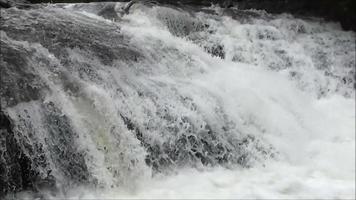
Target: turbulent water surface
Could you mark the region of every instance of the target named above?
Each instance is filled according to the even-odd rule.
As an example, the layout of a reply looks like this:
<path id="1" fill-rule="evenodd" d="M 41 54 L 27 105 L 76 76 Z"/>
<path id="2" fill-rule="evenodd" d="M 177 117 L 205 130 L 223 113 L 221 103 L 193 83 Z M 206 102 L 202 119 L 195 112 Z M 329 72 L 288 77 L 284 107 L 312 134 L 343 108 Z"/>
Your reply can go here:
<path id="1" fill-rule="evenodd" d="M 151 4 L 135 4 L 125 10 L 125 3 L 93 3 L 89 4 L 69 4 L 43 5 L 24 10 L 13 8 L 1 10 L 1 91 L 0 165 L 0 194 L 10 198 L 159 198 L 355 198 L 355 33 L 342 31 L 339 25 L 318 19 L 299 19 L 287 14 L 271 15 L 263 11 L 234 9 L 177 7 Z"/>

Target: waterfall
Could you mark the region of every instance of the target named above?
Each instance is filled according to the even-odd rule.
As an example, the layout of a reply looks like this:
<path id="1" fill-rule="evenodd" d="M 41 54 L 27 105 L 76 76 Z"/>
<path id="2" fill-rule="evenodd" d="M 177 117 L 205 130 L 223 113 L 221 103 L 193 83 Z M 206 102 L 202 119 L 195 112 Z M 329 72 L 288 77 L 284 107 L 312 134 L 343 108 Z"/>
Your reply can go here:
<path id="1" fill-rule="evenodd" d="M 263 11 L 252 10 L 224 9 L 217 7 L 193 7 L 160 5 L 149 3 L 134 3 L 125 15 L 116 13 L 120 7 L 125 9 L 125 3 L 91 3 L 87 4 L 63 4 L 43 5 L 28 9 L 9 8 L 1 10 L 1 46 L 0 173 L 0 195 L 10 199 L 27 196 L 34 198 L 69 198 L 76 195 L 76 191 L 129 191 L 134 194 L 142 184 L 164 177 L 173 177 L 187 170 L 196 170 L 200 173 L 229 173 L 233 171 L 263 173 L 256 169 L 290 170 L 297 173 L 315 169 L 325 182 L 342 179 L 346 188 L 340 193 L 336 184 L 329 187 L 340 197 L 356 193 L 351 186 L 355 184 L 354 152 L 355 142 L 355 32 L 342 31 L 338 24 L 310 18 L 296 18 L 288 14 L 272 15 Z M 280 192 L 295 194 L 298 189 L 309 191 L 305 185 Z M 241 175 L 249 183 L 248 175 Z M 315 192 L 322 197 L 328 194 Z"/>

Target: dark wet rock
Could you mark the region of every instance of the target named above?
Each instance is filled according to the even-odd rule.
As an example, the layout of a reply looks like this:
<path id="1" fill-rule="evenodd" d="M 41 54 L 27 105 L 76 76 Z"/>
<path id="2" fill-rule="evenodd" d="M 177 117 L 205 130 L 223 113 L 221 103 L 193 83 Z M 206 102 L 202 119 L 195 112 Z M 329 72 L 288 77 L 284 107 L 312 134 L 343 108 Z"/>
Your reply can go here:
<path id="1" fill-rule="evenodd" d="M 38 75 L 35 69 L 35 66 L 31 65 L 32 62 L 29 60 L 27 55 L 32 53 L 24 49 L 21 45 L 17 46 L 12 46 L 7 42 L 2 39 L 0 42 L 1 48 L 0 66 L 1 65 L 0 93 L 1 107 L 10 107 L 16 105 L 21 102 L 27 102 L 40 99 L 41 97 L 41 91 L 46 90 L 46 85 L 39 78 L 38 80 Z"/>
<path id="2" fill-rule="evenodd" d="M 25 190 L 37 190 L 41 188 L 48 187 L 54 187 L 55 183 L 54 177 L 51 175 L 51 171 L 47 171 L 47 173 L 44 177 L 40 173 L 40 168 L 35 165 L 39 165 L 46 166 L 47 164 L 42 152 L 38 152 L 35 162 L 31 157 L 23 148 L 29 147 L 28 144 L 21 144 L 21 141 L 19 139 L 20 136 L 13 131 L 14 125 L 10 117 L 4 112 L 0 109 L 0 145 L 1 143 L 0 152 L 0 198 L 10 192 L 13 192 Z"/>
<path id="3" fill-rule="evenodd" d="M 206 51 L 212 55 L 218 57 L 222 58 L 223 60 L 225 57 L 225 53 L 223 45 L 217 44 L 215 45 L 213 45 L 209 47 L 205 47 Z"/>
<path id="4" fill-rule="evenodd" d="M 68 53 L 67 49 L 82 49 L 89 50 L 96 53 L 96 55 L 104 65 L 112 65 L 113 61 L 117 59 L 124 60 L 134 60 L 140 57 L 141 54 L 127 47 L 128 39 L 125 39 L 119 32 L 119 27 L 107 25 L 104 23 L 92 20 L 90 25 L 84 23 L 80 24 L 74 23 L 66 17 L 66 13 L 59 13 L 54 12 L 49 9 L 47 12 L 53 14 L 49 15 L 45 15 L 46 11 L 37 13 L 35 9 L 28 11 L 26 18 L 20 18 L 14 17 L 22 14 L 20 10 L 5 10 L 9 16 L 8 19 L 2 20 L 0 21 L 0 25 L 5 32 L 11 32 L 11 38 L 15 40 L 26 41 L 33 43 L 39 43 L 46 48 L 58 58 L 62 61 L 62 64 L 70 64 L 63 61 L 68 61 Z M 27 25 L 18 25 L 22 23 Z"/>
<path id="5" fill-rule="evenodd" d="M 74 23 L 66 14 L 50 10 L 46 12 L 39 12 L 37 7 L 29 10 L 13 9 L 1 10 L 0 25 L 1 29 L 0 86 L 0 165 L 0 196 L 14 192 L 26 190 L 34 191 L 51 190 L 57 190 L 57 180 L 61 179 L 60 184 L 66 188 L 81 184 L 85 184 L 96 181 L 89 173 L 85 161 L 85 153 L 78 149 L 77 140 L 78 134 L 73 128 L 70 120 L 54 102 L 44 102 L 44 98 L 50 95 L 54 91 L 47 83 L 45 70 L 59 83 L 63 84 L 63 89 L 74 96 L 80 94 L 80 86 L 65 69 L 77 68 L 82 78 L 87 80 L 99 81 L 91 65 L 87 66 L 69 56 L 74 52 L 82 53 L 93 52 L 93 57 L 98 58 L 98 64 L 111 66 L 114 60 L 129 61 L 135 62 L 140 58 L 140 54 L 128 46 L 128 39 L 123 38 L 119 31 L 119 27 L 110 25 L 93 20 L 86 23 L 86 16 L 77 16 L 84 18 L 80 22 Z M 23 111 L 22 106 L 26 107 Z"/>
<path id="6" fill-rule="evenodd" d="M 10 192 L 15 192 L 25 190 L 39 191 L 44 189 L 52 190 L 56 188 L 56 177 L 52 174 L 53 168 L 50 163 L 55 164 L 57 171 L 71 184 L 83 183 L 89 181 L 89 174 L 84 161 L 84 154 L 78 150 L 75 141 L 77 136 L 73 129 L 69 120 L 53 103 L 43 103 L 43 98 L 50 93 L 50 89 L 41 76 L 39 70 L 43 67 L 53 70 L 56 67 L 47 56 L 43 56 L 40 52 L 40 46 L 29 47 L 28 43 L 15 41 L 8 37 L 6 34 L 2 33 L 1 38 L 1 57 L 0 62 L 1 66 L 0 91 L 1 96 L 0 101 L 0 140 L 1 144 L 0 151 L 0 165 L 2 169 L 0 171 L 1 180 L 0 185 L 0 194 L 4 195 Z M 44 124 L 45 131 L 39 128 L 38 124 Z M 34 110 L 20 109 L 21 105 Z M 5 111 L 11 110 L 11 115 Z M 60 73 L 58 77 L 64 79 Z"/>
<path id="7" fill-rule="evenodd" d="M 21 156 L 21 152 L 19 151 L 19 147 L 12 131 L 12 126 L 9 118 L 5 114 L 4 112 L 0 110 L 0 156 L 0 197 L 4 196 L 4 195 L 10 191 L 18 191 L 23 188 L 22 179 L 22 173 L 19 156 Z M 27 167 L 22 167 L 25 168 Z"/>
<path id="8" fill-rule="evenodd" d="M 77 133 L 73 129 L 67 116 L 66 116 L 51 102 L 47 103 L 49 104 L 45 104 L 44 111 L 44 116 L 47 132 L 48 130 L 48 137 L 46 142 L 49 144 L 49 151 L 52 152 L 51 157 L 52 162 L 62 171 L 63 175 L 73 182 L 76 183 L 84 183 L 88 182 L 90 176 L 84 159 L 84 152 L 82 152 L 77 149 L 78 145 L 76 143 L 75 138 L 77 137 Z"/>
<path id="9" fill-rule="evenodd" d="M 344 29 L 349 30 L 356 30 L 356 24 L 354 23 L 356 19 L 356 1 L 350 0 L 316 0 L 312 1 L 306 0 L 293 1 L 277 0 L 237 0 L 236 3 L 239 9 L 261 9 L 271 13 L 290 13 L 295 15 L 304 17 L 308 16 L 321 17 L 327 19 L 325 20 L 339 21 Z"/>
<path id="10" fill-rule="evenodd" d="M 173 35 L 181 37 L 185 37 L 195 33 L 198 32 L 206 30 L 208 26 L 195 18 L 195 14 L 192 12 L 188 12 L 190 11 L 194 11 L 194 9 L 189 8 L 185 7 L 183 7 L 189 11 L 187 12 L 183 12 L 175 8 L 165 7 L 159 10 L 157 14 L 158 15 L 158 19 L 164 23 L 167 27 L 168 29 Z"/>
<path id="11" fill-rule="evenodd" d="M 28 1 L 26 0 L 0 0 L 0 8 L 6 8 L 4 9 L 14 7 L 21 9 L 26 9 L 34 7 L 37 7 L 33 5 Z"/>
<path id="12" fill-rule="evenodd" d="M 0 110 L 0 141 L 1 145 L 0 152 L 0 165 L 2 169 L 0 172 L 0 197 L 10 192 L 16 192 L 26 190 L 36 191 L 49 190 L 57 190 L 56 183 L 58 175 L 68 182 L 64 183 L 70 185 L 85 184 L 92 180 L 89 174 L 84 158 L 84 153 L 78 150 L 75 140 L 77 136 L 72 127 L 67 117 L 61 113 L 53 103 L 50 102 L 38 107 L 33 104 L 33 107 L 43 114 L 42 118 L 46 128 L 46 132 L 37 128 L 35 123 L 37 119 L 31 119 L 37 116 L 34 111 L 27 110 L 17 111 L 17 116 L 11 116 Z M 57 177 L 53 174 L 53 170 L 56 171 Z M 11 117 L 17 119 L 12 121 Z"/>
<path id="13" fill-rule="evenodd" d="M 187 5 L 196 7 L 199 6 L 209 6 L 213 4 L 217 4 L 224 8 L 237 7 L 240 9 L 258 9 L 265 10 L 272 13 L 289 13 L 301 16 L 323 17 L 328 20 L 339 21 L 344 29 L 356 31 L 356 23 L 354 23 L 356 19 L 356 1 L 352 0 L 312 0 L 314 1 L 306 0 L 293 1 L 283 0 L 178 0 L 155 0 L 161 4 L 180 5 Z M 98 0 L 27 0 L 32 3 L 79 3 L 98 2 Z M 4 7 L 9 7 L 8 4 L 0 4 Z M 113 1 L 111 0 L 102 0 L 100 2 L 107 1 Z M 10 0 L 0 0 L 6 2 Z M 128 0 L 121 0 L 126 1 Z"/>
<path id="14" fill-rule="evenodd" d="M 121 18 L 118 15 L 116 10 L 115 9 L 115 5 L 117 4 L 113 3 L 107 3 L 98 13 L 99 16 L 101 16 L 106 19 L 113 20 L 118 20 Z"/>
<path id="15" fill-rule="evenodd" d="M 0 1 L 0 8 L 8 8 L 12 7 L 12 6 L 9 1 L 1 0 Z"/>

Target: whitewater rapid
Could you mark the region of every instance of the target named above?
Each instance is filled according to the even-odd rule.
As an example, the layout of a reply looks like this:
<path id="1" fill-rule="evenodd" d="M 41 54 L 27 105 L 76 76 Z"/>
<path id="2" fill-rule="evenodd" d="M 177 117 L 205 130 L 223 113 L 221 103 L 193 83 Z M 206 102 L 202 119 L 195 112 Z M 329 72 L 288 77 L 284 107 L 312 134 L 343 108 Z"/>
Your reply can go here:
<path id="1" fill-rule="evenodd" d="M 44 102 L 54 102 L 69 119 L 79 136 L 75 144 L 90 157 L 84 159 L 92 179 L 96 181 L 96 186 L 76 184 L 62 191 L 44 193 L 45 198 L 94 199 L 145 198 L 154 199 L 163 198 L 236 199 L 275 198 L 286 199 L 303 198 L 352 199 L 355 195 L 355 33 L 342 31 L 339 24 L 326 22 L 320 19 L 300 19 L 287 14 L 272 15 L 262 11 L 251 10 L 243 11 L 235 9 L 226 10 L 214 7 L 197 10 L 160 6 L 134 5 L 128 14 L 117 20 L 106 19 L 99 15 L 94 4 L 68 4 L 46 7 L 58 17 L 71 16 L 82 25 L 105 27 L 124 35 L 123 48 L 129 47 L 140 54 L 133 58 L 134 62 L 119 58 L 108 61 L 82 48 L 68 48 L 68 56 L 73 65 L 68 71 L 66 81 L 79 84 L 74 87 L 59 84 L 59 78 L 50 73 L 60 71 L 61 60 L 38 43 L 16 42 L 9 33 L 2 32 L 2 40 L 22 48 L 35 48 L 40 56 L 47 56 L 52 70 L 42 66 L 37 70 L 52 92 L 44 98 Z M 35 124 L 41 124 L 40 105 L 34 101 L 9 108 L 8 112 L 15 120 L 24 107 L 36 118 L 30 120 Z M 211 140 L 212 146 L 195 142 L 181 144 L 177 138 Z M 75 68 L 76 64 L 93 66 L 83 73 Z M 54 167 L 58 181 L 66 178 Z M 32 195 L 23 191 L 19 196 L 26 197 Z M 155 145 L 163 149 L 156 154 Z M 169 151 L 175 151 L 178 155 L 171 155 Z M 122 42 L 113 40 L 112 44 Z M 26 104 L 31 104 L 31 111 Z"/>

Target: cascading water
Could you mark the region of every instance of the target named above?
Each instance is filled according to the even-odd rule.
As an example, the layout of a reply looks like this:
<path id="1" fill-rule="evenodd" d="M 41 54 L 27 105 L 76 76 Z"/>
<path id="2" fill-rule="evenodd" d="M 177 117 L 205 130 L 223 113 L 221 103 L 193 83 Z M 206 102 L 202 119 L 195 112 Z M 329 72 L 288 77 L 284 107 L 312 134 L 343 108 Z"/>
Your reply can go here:
<path id="1" fill-rule="evenodd" d="M 1 10 L 1 66 L 0 195 L 9 198 L 37 197 L 48 198 L 188 198 L 293 198 L 297 197 L 320 198 L 352 198 L 355 194 L 355 101 L 355 33 L 342 31 L 338 25 L 317 19 L 299 19 L 286 14 L 274 16 L 262 11 L 233 9 L 177 7 L 151 4 L 133 4 L 126 15 L 116 11 L 125 3 L 47 4 L 24 10 L 13 8 Z"/>

